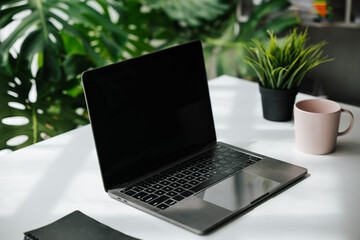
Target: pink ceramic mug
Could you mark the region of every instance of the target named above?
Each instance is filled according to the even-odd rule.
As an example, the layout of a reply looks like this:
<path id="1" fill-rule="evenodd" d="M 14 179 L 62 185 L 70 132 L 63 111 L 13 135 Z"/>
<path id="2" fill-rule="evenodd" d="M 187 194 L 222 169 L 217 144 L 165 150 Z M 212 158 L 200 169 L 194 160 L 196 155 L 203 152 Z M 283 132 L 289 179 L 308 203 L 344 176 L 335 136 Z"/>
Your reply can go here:
<path id="1" fill-rule="evenodd" d="M 294 106 L 295 136 L 296 145 L 299 150 L 306 153 L 315 154 L 326 154 L 335 150 L 336 141 L 338 136 L 342 136 L 350 132 L 354 122 L 354 115 L 348 110 L 344 109 L 336 102 L 324 99 L 310 99 L 297 102 Z M 348 128 L 344 132 L 339 132 L 340 113 L 345 112 L 350 115 L 350 123 Z"/>

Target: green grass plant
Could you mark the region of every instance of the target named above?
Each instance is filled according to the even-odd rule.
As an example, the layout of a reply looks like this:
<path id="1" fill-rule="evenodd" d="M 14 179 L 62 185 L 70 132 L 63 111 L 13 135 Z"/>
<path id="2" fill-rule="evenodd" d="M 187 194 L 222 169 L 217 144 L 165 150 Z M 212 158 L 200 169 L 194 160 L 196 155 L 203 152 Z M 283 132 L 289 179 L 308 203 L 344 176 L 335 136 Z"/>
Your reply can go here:
<path id="1" fill-rule="evenodd" d="M 328 43 L 323 41 L 313 45 L 306 46 L 307 41 L 309 40 L 307 29 L 303 32 L 298 34 L 296 27 L 280 42 L 272 32 L 268 31 L 269 37 L 268 46 L 255 39 L 252 39 L 254 46 L 247 48 L 250 54 L 244 61 L 252 67 L 258 76 L 260 83 L 263 87 L 273 89 L 288 90 L 299 87 L 307 72 L 311 69 L 322 63 L 328 62 L 333 60 L 323 55 L 322 47 Z"/>

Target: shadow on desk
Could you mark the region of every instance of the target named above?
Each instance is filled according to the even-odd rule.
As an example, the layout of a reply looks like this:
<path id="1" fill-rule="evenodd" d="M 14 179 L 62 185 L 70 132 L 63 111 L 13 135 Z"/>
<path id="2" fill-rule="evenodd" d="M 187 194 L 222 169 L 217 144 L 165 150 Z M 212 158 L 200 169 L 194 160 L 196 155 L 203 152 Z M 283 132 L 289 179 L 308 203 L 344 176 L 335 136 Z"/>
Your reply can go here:
<path id="1" fill-rule="evenodd" d="M 348 141 L 341 141 L 337 142 L 336 148 L 333 154 L 342 154 L 342 153 L 346 154 L 349 152 L 353 153 L 355 155 L 360 156 L 360 143 L 356 142 Z"/>

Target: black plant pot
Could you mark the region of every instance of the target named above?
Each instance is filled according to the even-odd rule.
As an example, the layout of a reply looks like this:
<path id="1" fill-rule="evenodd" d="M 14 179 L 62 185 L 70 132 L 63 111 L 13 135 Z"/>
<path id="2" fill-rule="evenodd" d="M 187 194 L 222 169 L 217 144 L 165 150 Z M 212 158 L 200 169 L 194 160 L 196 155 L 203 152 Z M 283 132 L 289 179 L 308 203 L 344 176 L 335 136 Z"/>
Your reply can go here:
<path id="1" fill-rule="evenodd" d="M 298 93 L 298 89 L 285 90 L 281 90 L 265 88 L 260 85 L 259 84 L 262 101 L 263 113 L 264 118 L 268 120 L 275 121 L 291 121 L 293 114 L 293 107 L 297 93 Z"/>

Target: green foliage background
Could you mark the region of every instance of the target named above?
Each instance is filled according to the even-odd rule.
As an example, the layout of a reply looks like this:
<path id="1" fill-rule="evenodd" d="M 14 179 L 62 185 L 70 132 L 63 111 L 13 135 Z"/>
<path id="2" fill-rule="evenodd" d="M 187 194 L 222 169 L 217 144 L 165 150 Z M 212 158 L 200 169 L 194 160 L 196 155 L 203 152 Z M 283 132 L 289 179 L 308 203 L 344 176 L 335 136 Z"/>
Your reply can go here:
<path id="1" fill-rule="evenodd" d="M 253 37 L 261 41 L 266 37 L 266 30 L 271 30 L 277 34 L 299 23 L 297 17 L 286 11 L 290 4 L 287 0 L 264 0 L 252 10 L 248 22 L 240 23 L 237 19 L 238 0 L 62 0 L 2 0 L 0 4 L 0 37 L 11 24 L 17 24 L 14 31 L 0 41 L 0 149 L 8 149 L 15 150 L 88 123 L 88 118 L 81 85 L 81 73 L 87 69 L 98 67 L 199 38 L 203 43 L 209 78 L 224 74 L 248 78 L 255 76 L 249 67 L 242 63 L 242 59 L 247 55 L 245 48 Z M 22 125 L 10 125 L 9 120 L 13 117 L 22 117 L 27 120 Z M 12 144 L 10 140 L 19 136 L 24 136 L 26 140 L 19 144 Z M 29 93 L 35 89 L 37 99 L 31 99 Z M 17 50 L 15 46 L 21 46 Z"/>

